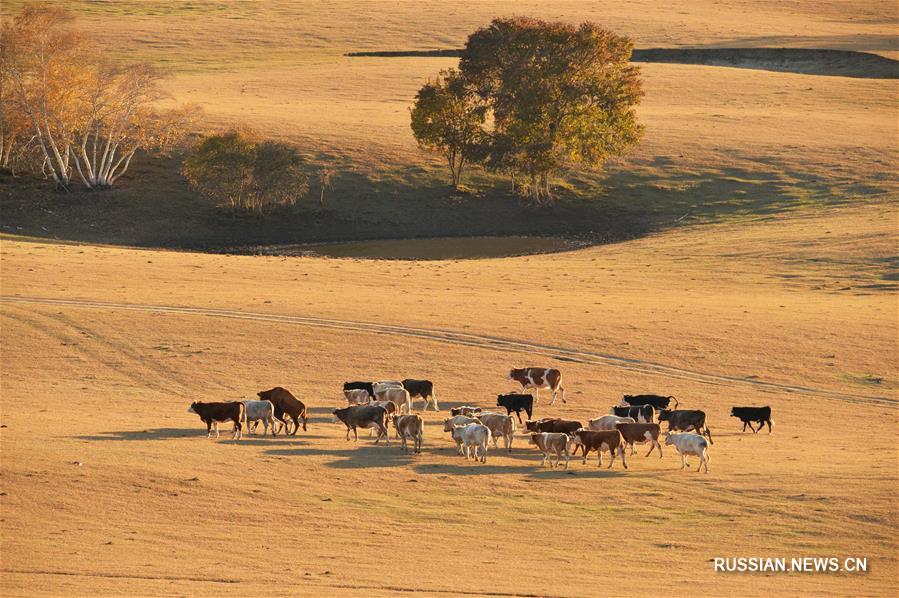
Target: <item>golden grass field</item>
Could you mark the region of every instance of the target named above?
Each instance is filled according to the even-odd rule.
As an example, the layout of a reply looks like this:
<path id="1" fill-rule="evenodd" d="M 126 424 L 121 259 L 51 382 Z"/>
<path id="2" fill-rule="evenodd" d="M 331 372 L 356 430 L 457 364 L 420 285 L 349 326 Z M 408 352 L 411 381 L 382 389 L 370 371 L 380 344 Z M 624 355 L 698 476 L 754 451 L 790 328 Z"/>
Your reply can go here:
<path id="1" fill-rule="evenodd" d="M 687 219 L 641 238 L 568 252 L 493 259 L 415 261 L 219 255 L 68 242 L 55 228 L 44 239 L 4 235 L 0 244 L 0 592 L 3 596 L 160 595 L 398 595 L 593 596 L 603 594 L 895 596 L 899 590 L 897 406 L 897 82 L 702 66 L 645 64 L 645 140 L 633 154 L 610 165 L 617 196 Z M 418 86 L 453 59 L 342 57 L 349 50 L 459 48 L 468 33 L 498 15 L 525 14 L 570 20 L 594 19 L 635 38 L 638 47 L 815 47 L 869 51 L 896 58 L 897 8 L 890 2 L 540 2 L 522 2 L 314 2 L 70 2 L 82 25 L 108 42 L 114 56 L 154 60 L 171 68 L 173 99 L 203 104 L 211 128 L 241 121 L 373 176 L 391 177 L 404 163 L 436 169 L 437 159 L 419 153 L 409 133 L 407 108 Z M 709 475 L 682 471 L 672 446 L 661 460 L 639 454 L 607 471 L 574 459 L 568 472 L 539 467 L 541 457 L 518 436 L 512 454 L 492 450 L 486 465 L 464 462 L 440 428 L 443 413 L 427 412 L 424 452 L 405 456 L 399 448 L 344 441 L 344 427 L 330 421 L 344 380 L 419 377 L 434 380 L 442 409 L 461 404 L 492 405 L 511 366 L 544 365 L 561 368 L 569 403 L 538 406 L 535 415 L 585 420 L 606 413 L 625 391 L 674 394 L 685 408 L 705 409 L 713 435 Z M 206 440 L 203 423 L 186 409 L 192 400 L 238 400 L 275 385 L 286 386 L 311 407 L 310 429 L 291 437 Z M 723 556 L 867 556 L 868 574 L 715 574 L 711 560 Z M 772 405 L 775 433 L 741 434 L 732 405 Z"/>

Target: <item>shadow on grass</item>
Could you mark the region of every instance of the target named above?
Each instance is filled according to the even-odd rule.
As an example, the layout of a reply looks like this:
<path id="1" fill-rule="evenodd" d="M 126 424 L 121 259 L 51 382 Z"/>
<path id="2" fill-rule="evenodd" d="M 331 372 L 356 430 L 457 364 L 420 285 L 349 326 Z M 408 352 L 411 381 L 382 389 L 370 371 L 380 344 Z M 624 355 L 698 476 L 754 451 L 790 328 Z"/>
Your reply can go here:
<path id="1" fill-rule="evenodd" d="M 697 169 L 681 163 L 676 157 L 656 156 L 609 167 L 604 173 L 573 173 L 556 186 L 557 201 L 552 207 L 538 208 L 511 192 L 508 178 L 473 170 L 467 182 L 470 192 L 453 192 L 446 183 L 444 170 L 430 164 L 394 165 L 377 172 L 352 171 L 341 166 L 323 206 L 310 197 L 291 208 L 272 211 L 264 217 L 228 214 L 190 190 L 178 172 L 179 157 L 167 159 L 138 158 L 120 187 L 109 191 L 56 193 L 43 180 L 0 176 L 0 223 L 2 232 L 41 239 L 238 253 L 278 253 L 277 246 L 309 243 L 482 236 L 526 236 L 559 237 L 596 243 L 619 242 L 690 221 L 751 216 L 768 216 L 791 209 L 877 199 L 891 191 L 892 177 L 858 182 L 816 164 L 817 172 L 798 172 L 769 157 L 740 157 L 742 166 Z"/>

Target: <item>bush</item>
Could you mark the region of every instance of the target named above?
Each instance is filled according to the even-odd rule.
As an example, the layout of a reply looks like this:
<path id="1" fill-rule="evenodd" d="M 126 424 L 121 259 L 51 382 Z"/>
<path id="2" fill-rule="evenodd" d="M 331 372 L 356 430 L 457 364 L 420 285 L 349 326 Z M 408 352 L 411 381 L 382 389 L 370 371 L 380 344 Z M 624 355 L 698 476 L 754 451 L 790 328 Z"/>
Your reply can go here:
<path id="1" fill-rule="evenodd" d="M 295 205 L 308 191 L 308 177 L 305 171 L 305 162 L 294 147 L 280 142 L 259 139 L 254 133 L 244 130 L 233 130 L 222 134 L 209 136 L 201 140 L 183 164 L 182 171 L 191 186 L 205 197 L 234 210 L 263 214 L 267 209 Z"/>

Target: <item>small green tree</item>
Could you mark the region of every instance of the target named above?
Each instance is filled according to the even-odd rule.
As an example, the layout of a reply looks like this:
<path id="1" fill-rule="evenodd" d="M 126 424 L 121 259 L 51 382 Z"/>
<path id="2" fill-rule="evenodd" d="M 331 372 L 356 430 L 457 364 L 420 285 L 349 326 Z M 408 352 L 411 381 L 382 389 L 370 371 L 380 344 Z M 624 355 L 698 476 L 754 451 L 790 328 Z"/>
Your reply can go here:
<path id="1" fill-rule="evenodd" d="M 261 140 L 251 131 L 233 130 L 222 134 L 209 136 L 200 141 L 183 165 L 182 171 L 191 186 L 205 197 L 236 210 L 243 210 L 262 214 L 269 208 L 293 205 L 308 191 L 308 178 L 304 161 L 295 148 L 280 142 Z"/>
<path id="2" fill-rule="evenodd" d="M 590 22 L 577 26 L 526 18 L 495 19 L 488 27 L 478 30 L 469 37 L 459 66 L 465 80 L 492 110 L 494 130 L 488 166 L 498 170 L 524 173 L 531 197 L 538 203 L 551 202 L 551 177 L 577 166 L 598 167 L 610 156 L 619 155 L 641 138 L 642 128 L 637 121 L 635 107 L 643 93 L 638 68 L 629 64 L 633 42 Z"/>
<path id="3" fill-rule="evenodd" d="M 483 128 L 487 110 L 486 106 L 468 86 L 457 70 L 449 69 L 441 72 L 436 81 L 430 81 L 419 90 L 411 114 L 411 128 L 420 147 L 443 154 L 449 165 L 453 188 L 459 189 L 465 165 L 481 160 L 485 151 L 485 133 Z"/>

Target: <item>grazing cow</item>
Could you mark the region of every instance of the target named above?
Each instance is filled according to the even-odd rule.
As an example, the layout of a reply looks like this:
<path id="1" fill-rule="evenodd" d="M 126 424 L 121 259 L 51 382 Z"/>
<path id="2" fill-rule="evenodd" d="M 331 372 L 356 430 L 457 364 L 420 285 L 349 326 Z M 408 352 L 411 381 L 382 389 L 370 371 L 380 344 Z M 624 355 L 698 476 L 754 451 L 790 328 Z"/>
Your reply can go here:
<path id="1" fill-rule="evenodd" d="M 380 401 L 385 400 L 390 401 L 396 404 L 398 414 L 407 413 L 411 413 L 411 399 L 407 390 L 401 387 L 379 387 L 375 385 L 375 398 Z"/>
<path id="2" fill-rule="evenodd" d="M 509 415 L 514 411 L 518 417 L 519 423 L 522 423 L 521 415 L 521 411 L 524 410 L 529 420 L 532 417 L 534 396 L 529 394 L 522 394 L 512 393 L 497 396 L 497 406 L 504 407 Z"/>
<path id="3" fill-rule="evenodd" d="M 536 399 L 539 399 L 539 390 L 546 387 L 552 391 L 552 398 L 550 404 L 551 406 L 556 399 L 557 393 L 559 393 L 564 404 L 565 402 L 565 390 L 561 385 L 561 375 L 559 369 L 528 367 L 527 368 L 513 369 L 509 372 L 508 379 L 518 382 L 521 386 L 521 391 L 533 388 L 535 391 Z"/>
<path id="4" fill-rule="evenodd" d="M 504 440 L 504 448 L 510 453 L 512 449 L 512 443 L 516 429 L 515 421 L 511 416 L 494 413 L 482 412 L 476 414 L 477 419 L 490 429 L 493 440 L 494 448 L 498 448 L 497 438 L 500 437 Z"/>
<path id="5" fill-rule="evenodd" d="M 638 395 L 623 395 L 621 406 L 631 406 L 652 405 L 656 410 L 663 409 L 667 409 L 672 399 L 674 402 L 674 408 L 677 409 L 678 405 L 677 399 L 673 396 L 664 396 L 652 394 L 642 394 Z"/>
<path id="6" fill-rule="evenodd" d="M 660 434 L 660 425 L 656 423 L 620 423 L 615 427 L 620 433 L 624 441 L 625 445 L 630 445 L 632 456 L 635 452 L 634 445 L 649 442 L 651 446 L 646 456 L 647 458 L 655 448 L 658 448 L 659 458 L 662 458 L 662 449 L 658 439 Z"/>
<path id="7" fill-rule="evenodd" d="M 732 407 L 731 416 L 739 418 L 743 424 L 742 432 L 745 432 L 747 424 L 751 430 L 755 433 L 759 431 L 767 424 L 770 434 L 772 430 L 773 422 L 771 418 L 771 409 L 769 405 L 764 407 Z M 758 422 L 758 429 L 754 429 L 751 422 Z"/>
<path id="8" fill-rule="evenodd" d="M 533 421 L 529 420 L 524 422 L 525 432 L 533 432 L 540 433 L 544 432 L 559 433 L 565 433 L 570 434 L 583 427 L 580 421 L 569 420 L 565 420 L 558 418 L 544 418 L 544 419 Z"/>
<path id="9" fill-rule="evenodd" d="M 665 444 L 675 446 L 682 458 L 682 465 L 681 470 L 689 466 L 686 460 L 687 455 L 694 455 L 700 457 L 700 464 L 697 469 L 698 473 L 704 465 L 706 474 L 709 471 L 708 464 L 710 458 L 708 451 L 708 443 L 704 437 L 699 435 L 690 433 L 673 434 L 667 433 L 665 440 Z"/>
<path id="10" fill-rule="evenodd" d="M 388 432 L 386 426 L 387 416 L 386 411 L 383 407 L 368 405 L 356 405 L 331 411 L 335 418 L 335 422 L 339 420 L 344 423 L 347 429 L 346 440 L 349 440 L 349 434 L 351 430 L 354 435 L 354 441 L 358 440 L 357 428 L 375 428 L 379 431 L 375 444 L 377 444 L 382 436 L 384 437 L 387 445 L 389 445 Z"/>
<path id="11" fill-rule="evenodd" d="M 640 423 L 652 423 L 654 420 L 654 408 L 650 405 L 644 405 L 640 406 L 629 407 L 613 406 L 612 409 L 612 414 L 622 417 L 629 417 Z"/>
<path id="12" fill-rule="evenodd" d="M 466 460 L 469 460 L 470 448 L 474 446 L 474 458 L 476 462 L 480 451 L 480 459 L 482 463 L 486 463 L 488 446 L 491 435 L 489 428 L 481 424 L 474 423 L 463 426 L 454 426 L 452 430 L 452 436 L 457 445 L 462 446 Z"/>
<path id="13" fill-rule="evenodd" d="M 371 401 L 367 404 L 373 406 L 378 406 L 384 408 L 387 414 L 388 422 L 395 415 L 397 414 L 397 405 L 390 401 Z M 369 438 L 374 431 L 374 428 L 369 428 Z M 398 438 L 398 434 L 396 437 Z"/>
<path id="14" fill-rule="evenodd" d="M 580 421 L 564 420 L 557 418 L 545 418 L 540 420 L 534 421 L 528 420 L 524 422 L 525 432 L 536 432 L 541 433 L 545 432 L 554 433 L 565 433 L 570 435 L 575 431 L 583 427 Z M 572 454 L 576 454 L 577 447 L 575 445 Z"/>
<path id="15" fill-rule="evenodd" d="M 483 410 L 479 407 L 467 406 L 460 406 L 462 407 L 451 408 L 450 412 L 452 416 L 461 415 L 470 416 L 479 413 Z"/>
<path id="16" fill-rule="evenodd" d="M 427 380 L 403 379 L 402 386 L 409 392 L 411 399 L 422 398 L 425 402 L 425 412 L 432 402 L 435 411 L 439 411 L 439 407 L 437 401 L 432 382 Z"/>
<path id="17" fill-rule="evenodd" d="M 694 430 L 699 434 L 707 436 L 710 444 L 713 444 L 710 431 L 706 424 L 706 414 L 700 410 L 659 410 L 659 421 L 668 421 L 668 432 L 679 431 L 689 432 L 690 430 Z"/>
<path id="18" fill-rule="evenodd" d="M 203 402 L 195 401 L 189 407 L 188 412 L 197 414 L 207 426 L 207 438 L 211 437 L 211 433 L 214 425 L 216 438 L 220 437 L 218 425 L 221 422 L 233 421 L 234 427 L 232 434 L 232 439 L 241 439 L 242 426 L 241 422 L 244 418 L 244 404 L 240 402 Z"/>
<path id="19" fill-rule="evenodd" d="M 465 426 L 471 424 L 480 424 L 481 422 L 476 418 L 460 415 L 458 415 L 444 420 L 444 426 L 443 428 L 444 432 L 452 432 L 455 426 Z M 457 440 L 457 450 L 459 455 L 463 455 L 463 448 L 460 440 Z"/>
<path id="20" fill-rule="evenodd" d="M 623 417 L 615 415 L 607 415 L 588 421 L 587 429 L 595 431 L 614 430 L 617 423 L 635 423 L 634 419 L 630 417 Z"/>
<path id="21" fill-rule="evenodd" d="M 349 405 L 356 405 L 367 404 L 371 399 L 371 395 L 369 395 L 368 391 L 364 389 L 349 389 L 343 391 L 345 399 L 346 399 Z"/>
<path id="22" fill-rule="evenodd" d="M 374 398 L 374 391 L 372 382 L 367 382 L 358 381 L 354 382 L 345 382 L 343 386 L 344 391 L 348 390 L 352 390 L 359 389 L 367 391 L 367 392 L 371 398 Z"/>
<path id="23" fill-rule="evenodd" d="M 597 431 L 584 429 L 580 429 L 575 431 L 572 435 L 573 444 L 581 446 L 584 454 L 583 459 L 583 464 L 587 464 L 587 458 L 591 450 L 596 450 L 598 457 L 598 467 L 602 467 L 602 453 L 605 451 L 609 452 L 611 458 L 608 468 L 612 468 L 616 454 L 620 455 L 621 461 L 626 470 L 628 467 L 625 456 L 624 447 L 620 433 L 616 430 L 611 430 Z"/>
<path id="24" fill-rule="evenodd" d="M 415 453 L 421 453 L 421 449 L 423 438 L 423 429 L 424 425 L 423 420 L 420 415 L 414 414 L 408 415 L 394 415 L 392 419 L 395 428 L 402 442 L 402 447 L 403 451 L 408 451 L 407 444 L 407 438 L 413 439 L 413 449 Z"/>
<path id="25" fill-rule="evenodd" d="M 247 400 L 243 401 L 244 409 L 243 424 L 247 426 L 248 432 L 254 433 L 259 421 L 262 421 L 264 429 L 263 436 L 267 433 L 270 427 L 272 432 L 272 436 L 276 436 L 277 429 L 281 427 L 280 421 L 277 424 L 274 415 L 274 407 L 270 400 Z"/>
<path id="26" fill-rule="evenodd" d="M 257 393 L 260 399 L 272 402 L 274 409 L 274 417 L 285 425 L 285 434 L 296 435 L 300 426 L 300 420 L 302 420 L 302 430 L 307 431 L 307 410 L 305 404 L 292 395 L 289 391 L 281 387 L 276 387 L 266 391 L 261 391 Z M 284 417 L 286 413 L 293 421 L 294 427 L 292 433 Z"/>
<path id="27" fill-rule="evenodd" d="M 564 433 L 557 433 L 543 432 L 531 434 L 529 440 L 529 444 L 535 445 L 543 454 L 543 458 L 541 463 L 541 467 L 545 466 L 548 459 L 550 467 L 554 467 L 552 460 L 552 453 L 556 455 L 556 467 L 560 464 L 561 455 L 564 453 L 566 460 L 565 470 L 569 468 L 570 458 L 569 446 L 571 439 L 569 435 Z"/>

